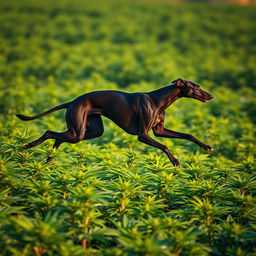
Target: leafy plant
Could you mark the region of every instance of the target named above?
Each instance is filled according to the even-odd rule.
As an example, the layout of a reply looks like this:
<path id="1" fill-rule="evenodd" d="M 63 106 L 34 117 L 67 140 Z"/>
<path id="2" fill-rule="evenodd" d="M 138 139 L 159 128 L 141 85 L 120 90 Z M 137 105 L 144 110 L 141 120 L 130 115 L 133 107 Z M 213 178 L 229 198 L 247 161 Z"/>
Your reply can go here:
<path id="1" fill-rule="evenodd" d="M 190 255 L 256 255 L 255 148 L 255 108 L 256 104 L 255 49 L 255 6 L 246 6 L 188 3 L 175 4 L 148 1 L 100 0 L 86 0 L 38 1 L 0 1 L 0 186 L 0 255 L 44 256 L 53 255 L 75 256 L 88 255 L 148 255 Z M 176 157 L 180 156 L 181 168 L 174 168 L 164 154 L 159 150 L 138 142 L 137 137 L 128 135 L 108 119 L 103 117 L 105 131 L 102 137 L 75 144 L 63 143 L 58 150 L 52 148 L 53 142 L 49 140 L 39 146 L 29 150 L 23 148 L 24 144 L 37 138 L 47 130 L 65 131 L 66 127 L 63 110 L 29 123 L 18 120 L 14 114 L 34 115 L 86 93 L 96 90 L 150 91 L 165 86 L 178 77 L 194 81 L 215 96 L 208 104 L 181 98 L 166 111 L 165 124 L 168 128 L 192 134 L 214 148 L 214 152 L 206 153 L 188 141 L 162 138 L 156 138 L 167 146 Z M 52 157 L 52 163 L 46 164 L 47 157 Z"/>

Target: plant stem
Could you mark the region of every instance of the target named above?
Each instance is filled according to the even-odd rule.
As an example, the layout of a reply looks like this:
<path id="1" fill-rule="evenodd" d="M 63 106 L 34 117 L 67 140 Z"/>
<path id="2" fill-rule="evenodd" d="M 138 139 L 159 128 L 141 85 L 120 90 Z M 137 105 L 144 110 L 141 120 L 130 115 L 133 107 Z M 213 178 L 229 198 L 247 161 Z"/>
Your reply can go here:
<path id="1" fill-rule="evenodd" d="M 87 241 L 84 237 L 82 240 L 82 246 L 84 250 L 87 248 Z"/>
<path id="2" fill-rule="evenodd" d="M 36 245 L 33 249 L 36 256 L 41 256 L 42 254 L 40 248 L 39 249 Z"/>

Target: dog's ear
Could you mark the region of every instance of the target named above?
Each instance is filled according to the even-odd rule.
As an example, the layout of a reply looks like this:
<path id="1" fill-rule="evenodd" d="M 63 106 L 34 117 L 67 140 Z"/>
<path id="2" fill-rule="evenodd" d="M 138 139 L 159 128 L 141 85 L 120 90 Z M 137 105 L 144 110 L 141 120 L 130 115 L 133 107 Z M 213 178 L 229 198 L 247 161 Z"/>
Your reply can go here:
<path id="1" fill-rule="evenodd" d="M 171 82 L 174 84 L 178 86 L 182 86 L 186 83 L 185 82 L 182 78 L 179 78 Z"/>

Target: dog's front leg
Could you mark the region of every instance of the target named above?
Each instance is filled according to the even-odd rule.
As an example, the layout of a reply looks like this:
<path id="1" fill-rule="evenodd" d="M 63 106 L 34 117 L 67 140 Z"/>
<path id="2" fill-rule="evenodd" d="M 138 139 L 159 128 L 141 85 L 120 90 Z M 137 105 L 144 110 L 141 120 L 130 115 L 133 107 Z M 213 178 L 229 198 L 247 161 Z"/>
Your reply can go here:
<path id="1" fill-rule="evenodd" d="M 138 140 L 144 143 L 160 149 L 167 154 L 168 157 L 172 163 L 175 167 L 180 167 L 178 160 L 172 155 L 167 146 L 164 145 L 152 139 L 148 134 L 144 133 L 138 136 Z"/>
<path id="2" fill-rule="evenodd" d="M 161 125 L 158 125 L 153 128 L 153 131 L 155 135 L 156 136 L 170 138 L 184 139 L 189 140 L 193 142 L 202 148 L 207 151 L 213 151 L 213 148 L 203 143 L 197 139 L 193 136 L 189 134 L 182 133 L 173 131 L 165 128 Z"/>

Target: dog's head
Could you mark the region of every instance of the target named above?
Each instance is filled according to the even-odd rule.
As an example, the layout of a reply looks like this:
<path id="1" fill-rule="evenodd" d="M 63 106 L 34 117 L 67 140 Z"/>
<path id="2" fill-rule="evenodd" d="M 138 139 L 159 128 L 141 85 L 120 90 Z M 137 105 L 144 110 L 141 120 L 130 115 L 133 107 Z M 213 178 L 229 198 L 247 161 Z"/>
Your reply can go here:
<path id="1" fill-rule="evenodd" d="M 181 90 L 181 97 L 187 97 L 196 99 L 200 101 L 205 102 L 210 100 L 214 97 L 213 96 L 200 88 L 200 86 L 190 81 L 179 78 L 179 79 L 173 81 L 172 83 L 179 87 Z"/>

